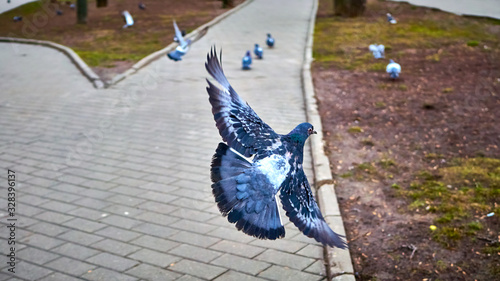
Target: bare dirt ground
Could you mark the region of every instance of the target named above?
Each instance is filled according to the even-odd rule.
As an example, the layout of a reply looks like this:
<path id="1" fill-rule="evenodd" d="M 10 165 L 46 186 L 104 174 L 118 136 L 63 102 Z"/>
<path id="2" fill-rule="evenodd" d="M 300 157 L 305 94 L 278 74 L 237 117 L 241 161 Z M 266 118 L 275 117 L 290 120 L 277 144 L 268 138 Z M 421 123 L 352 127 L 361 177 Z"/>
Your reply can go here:
<path id="1" fill-rule="evenodd" d="M 205 23 L 228 10 L 222 8 L 222 2 L 218 0 L 142 0 L 147 9 L 141 10 L 138 6 L 139 0 L 108 1 L 108 6 L 98 8 L 95 0 L 88 0 L 88 11 L 87 24 L 77 24 L 76 9 L 70 8 L 70 4 L 77 1 L 54 1 L 44 0 L 40 2 L 34 2 L 17 8 L 0 15 L 0 36 L 8 36 L 52 41 L 73 48 L 95 72 L 106 80 L 126 70 L 142 58 L 154 52 L 163 48 L 173 42 L 174 32 L 172 21 L 175 19 L 180 28 L 188 33 Z M 132 27 L 123 29 L 124 21 L 120 13 L 127 9 L 131 14 L 135 22 Z M 19 22 L 13 22 L 13 16 L 23 16 L 23 20 Z M 245 0 L 234 0 L 235 5 L 241 4 Z M 62 15 L 57 15 L 56 10 L 62 11 Z"/>
<path id="2" fill-rule="evenodd" d="M 403 69 L 401 79 L 393 80 L 383 71 L 344 70 L 332 64 L 314 63 L 313 78 L 327 145 L 326 149 L 332 165 L 331 169 L 336 182 L 336 189 L 346 229 L 357 280 L 500 280 L 500 253 L 499 249 L 500 213 L 488 218 L 483 213 L 469 215 L 482 226 L 478 231 L 449 243 L 440 243 L 429 228 L 435 221 L 438 215 L 425 209 L 426 202 L 419 208 L 408 208 L 413 200 L 401 195 L 400 189 L 407 190 L 422 171 L 439 178 L 438 171 L 457 159 L 466 159 L 480 157 L 500 159 L 500 60 L 497 52 L 488 52 L 488 46 L 473 47 L 463 44 L 442 46 L 438 49 L 392 46 L 392 50 L 396 50 Z M 498 196 L 487 201 L 498 211 Z M 423 12 L 406 9 L 397 16 L 404 18 L 406 14 Z M 485 251 L 487 244 L 496 245 L 493 251 Z M 370 17 L 381 16 L 368 13 L 363 20 L 369 21 Z M 436 53 L 443 54 L 432 60 Z M 318 16 L 325 16 L 320 10 Z M 480 238 L 489 237 L 489 241 Z"/>

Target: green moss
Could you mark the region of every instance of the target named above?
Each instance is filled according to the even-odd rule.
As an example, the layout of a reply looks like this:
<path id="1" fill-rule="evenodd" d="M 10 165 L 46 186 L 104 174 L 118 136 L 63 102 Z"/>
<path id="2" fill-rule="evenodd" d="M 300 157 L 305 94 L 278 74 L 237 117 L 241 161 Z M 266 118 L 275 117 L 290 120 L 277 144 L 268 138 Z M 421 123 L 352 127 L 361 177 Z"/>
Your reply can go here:
<path id="1" fill-rule="evenodd" d="M 383 159 L 379 161 L 379 164 L 382 168 L 387 169 L 391 167 L 395 167 L 396 166 L 396 162 L 394 160 L 390 159 Z"/>
<path id="2" fill-rule="evenodd" d="M 439 271 L 444 271 L 447 267 L 446 261 L 445 263 L 443 260 L 439 260 L 436 262 L 436 266 Z"/>
<path id="3" fill-rule="evenodd" d="M 446 87 L 448 88 L 444 88 L 442 89 L 442 93 L 451 93 L 455 90 L 454 89 L 453 87 Z"/>
<path id="4" fill-rule="evenodd" d="M 395 183 L 394 182 L 391 186 L 391 188 L 399 190 L 401 188 L 399 184 Z"/>
<path id="5" fill-rule="evenodd" d="M 467 42 L 467 46 L 474 47 L 478 46 L 479 44 L 479 42 L 475 40 L 471 40 Z"/>
<path id="6" fill-rule="evenodd" d="M 363 139 L 361 142 L 362 145 L 367 146 L 374 146 L 375 144 L 372 139 L 368 138 L 367 139 Z"/>
<path id="7" fill-rule="evenodd" d="M 381 101 L 377 101 L 376 103 L 375 101 L 375 107 L 378 108 L 384 108 L 386 107 L 386 103 Z"/>
<path id="8" fill-rule="evenodd" d="M 348 132 L 353 134 L 358 133 L 364 132 L 363 131 L 363 129 L 361 127 L 357 126 L 352 126 L 354 127 L 350 127 L 348 130 Z"/>

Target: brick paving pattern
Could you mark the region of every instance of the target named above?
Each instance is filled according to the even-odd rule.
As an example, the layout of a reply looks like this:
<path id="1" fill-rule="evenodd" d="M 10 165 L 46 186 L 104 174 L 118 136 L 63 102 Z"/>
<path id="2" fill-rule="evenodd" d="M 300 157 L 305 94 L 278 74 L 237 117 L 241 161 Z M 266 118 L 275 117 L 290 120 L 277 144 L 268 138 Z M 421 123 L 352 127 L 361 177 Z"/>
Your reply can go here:
<path id="1" fill-rule="evenodd" d="M 1 186 L 7 186 L 7 169 L 15 170 L 17 183 L 16 198 L 16 252 L 18 260 L 15 276 L 7 272 L 6 257 L 0 258 L 0 280 L 320 280 L 326 279 L 321 245 L 303 235 L 282 215 L 286 228 L 286 238 L 278 241 L 259 240 L 239 232 L 219 213 L 211 193 L 209 173 L 210 160 L 220 139 L 211 114 L 205 80 L 208 76 L 204 67 L 206 54 L 214 44 L 223 49 L 223 67 L 232 85 L 263 119 L 278 132 L 285 133 L 306 120 L 300 73 L 313 1 L 293 0 L 256 0 L 209 29 L 206 36 L 196 43 L 182 61 L 175 63 L 163 57 L 107 90 L 95 90 L 61 52 L 48 48 L 30 45 L 0 43 L 0 150 Z M 254 60 L 252 71 L 241 71 L 241 57 L 257 43 L 264 44 L 268 31 L 277 39 L 274 50 L 264 49 L 264 60 Z M 7 190 L 1 189 L 0 223 L 7 224 Z M 0 232 L 0 251 L 7 254 L 9 229 L 2 225 Z M 310 151 L 307 146 L 305 166 L 308 177 L 312 181 Z"/>

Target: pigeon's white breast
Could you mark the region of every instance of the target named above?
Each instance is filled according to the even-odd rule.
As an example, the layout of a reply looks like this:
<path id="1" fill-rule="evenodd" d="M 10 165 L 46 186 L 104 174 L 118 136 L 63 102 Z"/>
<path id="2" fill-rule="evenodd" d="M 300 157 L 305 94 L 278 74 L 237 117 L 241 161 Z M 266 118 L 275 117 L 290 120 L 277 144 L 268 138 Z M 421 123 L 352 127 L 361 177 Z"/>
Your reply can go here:
<path id="1" fill-rule="evenodd" d="M 286 178 L 289 171 L 291 167 L 287 159 L 283 156 L 275 154 L 260 160 L 256 164 L 256 168 L 261 174 L 265 175 L 273 186 L 276 191 L 281 185 Z"/>

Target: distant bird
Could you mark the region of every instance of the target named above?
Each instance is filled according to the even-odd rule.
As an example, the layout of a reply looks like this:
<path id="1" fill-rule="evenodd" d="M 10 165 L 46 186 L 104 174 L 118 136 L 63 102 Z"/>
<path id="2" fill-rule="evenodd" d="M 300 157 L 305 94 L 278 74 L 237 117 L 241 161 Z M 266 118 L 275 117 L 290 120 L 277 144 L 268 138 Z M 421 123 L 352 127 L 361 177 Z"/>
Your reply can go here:
<path id="1" fill-rule="evenodd" d="M 377 59 L 384 58 L 385 56 L 385 49 L 384 45 L 380 45 L 372 44 L 373 45 L 369 45 L 369 49 L 373 54 L 373 56 Z"/>
<path id="2" fill-rule="evenodd" d="M 259 59 L 262 59 L 263 57 L 263 49 L 258 45 L 260 44 L 255 44 L 254 53 Z"/>
<path id="3" fill-rule="evenodd" d="M 68 6 L 72 9 L 75 9 L 76 7 L 76 5 L 72 3 L 73 4 L 71 4 Z"/>
<path id="4" fill-rule="evenodd" d="M 13 19 L 14 22 L 17 22 L 22 21 L 23 17 L 21 16 L 14 16 Z"/>
<path id="5" fill-rule="evenodd" d="M 263 122 L 253 110 L 236 92 L 228 82 L 214 48 L 207 56 L 206 68 L 208 72 L 217 82 L 220 88 L 208 80 L 207 90 L 217 128 L 225 143 L 220 142 L 212 159 L 211 168 L 212 192 L 220 212 L 227 217 L 230 223 L 235 223 L 237 229 L 257 238 L 274 240 L 285 236 L 285 229 L 281 220 L 276 194 L 280 193 L 279 197 L 286 214 L 299 230 L 309 237 L 313 238 L 325 245 L 346 249 L 347 245 L 340 235 L 331 230 L 325 221 L 316 202 L 303 169 L 303 157 L 304 145 L 309 136 L 316 133 L 312 125 L 308 123 L 299 124 L 289 133 L 285 135 L 277 134 L 270 126 Z"/>
<path id="6" fill-rule="evenodd" d="M 245 70 L 249 70 L 252 63 L 252 59 L 250 51 L 247 51 L 245 55 L 242 60 L 242 69 Z"/>
<path id="7" fill-rule="evenodd" d="M 138 2 L 140 3 L 138 5 L 139 9 L 144 10 L 146 9 L 146 5 L 142 2 Z"/>
<path id="8" fill-rule="evenodd" d="M 401 67 L 400 64 L 396 63 L 391 59 L 390 58 L 390 63 L 388 64 L 386 68 L 386 72 L 389 73 L 391 78 L 396 79 L 398 78 L 401 71 Z"/>
<path id="9" fill-rule="evenodd" d="M 134 22 L 134 21 L 130 13 L 126 10 L 122 12 L 123 18 L 124 16 L 125 26 L 124 24 L 123 28 L 127 28 L 133 26 Z"/>
<path id="10" fill-rule="evenodd" d="M 174 35 L 173 39 L 175 42 L 179 42 L 179 41 L 176 35 Z M 181 35 L 184 36 L 186 35 L 186 31 L 185 30 L 181 30 Z"/>
<path id="11" fill-rule="evenodd" d="M 173 23 L 175 31 L 175 36 L 178 40 L 179 45 L 177 46 L 175 50 L 167 54 L 167 56 L 171 59 L 175 61 L 178 61 L 182 60 L 182 56 L 184 56 L 188 51 L 191 44 L 191 40 L 185 40 L 175 21 L 173 21 Z"/>
<path id="12" fill-rule="evenodd" d="M 273 38 L 272 37 L 270 33 L 268 33 L 267 36 L 266 44 L 270 47 L 272 47 L 270 48 L 274 47 L 275 39 Z"/>
<path id="13" fill-rule="evenodd" d="M 392 24 L 396 24 L 397 22 L 393 16 L 389 13 L 387 13 L 387 21 L 391 23 Z"/>
<path id="14" fill-rule="evenodd" d="M 56 13 L 58 15 L 63 15 L 63 14 L 62 10 L 57 10 Z"/>

